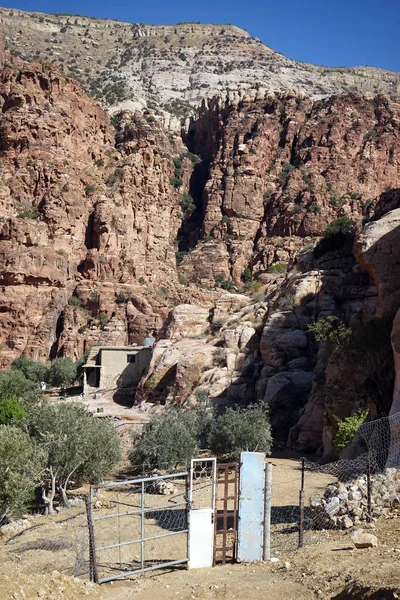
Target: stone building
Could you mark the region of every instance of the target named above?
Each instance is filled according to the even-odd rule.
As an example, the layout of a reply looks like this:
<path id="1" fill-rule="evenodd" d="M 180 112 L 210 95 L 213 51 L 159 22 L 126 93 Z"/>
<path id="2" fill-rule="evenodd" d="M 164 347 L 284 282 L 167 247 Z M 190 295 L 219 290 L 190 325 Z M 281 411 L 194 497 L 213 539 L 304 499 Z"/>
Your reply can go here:
<path id="1" fill-rule="evenodd" d="M 89 394 L 97 391 L 132 387 L 136 385 L 139 381 L 151 359 L 152 351 L 152 346 L 95 346 L 91 350 L 84 368 L 84 383 L 83 390 L 84 394 Z"/>

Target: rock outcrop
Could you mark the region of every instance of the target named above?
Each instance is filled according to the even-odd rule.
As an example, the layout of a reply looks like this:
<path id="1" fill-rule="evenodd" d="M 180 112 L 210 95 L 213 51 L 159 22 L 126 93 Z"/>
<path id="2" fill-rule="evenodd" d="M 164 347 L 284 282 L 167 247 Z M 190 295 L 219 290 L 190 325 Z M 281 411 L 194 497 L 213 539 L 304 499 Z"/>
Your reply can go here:
<path id="1" fill-rule="evenodd" d="M 95 342 L 123 344 L 140 341 L 160 328 L 168 314 L 178 284 L 175 262 L 175 242 L 182 218 L 179 214 L 179 192 L 170 182 L 176 171 L 172 159 L 186 150 L 178 137 L 169 138 L 160 125 L 138 112 L 124 114 L 115 133 L 108 116 L 87 97 L 76 82 L 66 78 L 51 64 L 27 63 L 8 57 L 8 63 L 0 73 L 1 133 L 1 211 L 0 252 L 2 296 L 1 301 L 0 336 L 3 344 L 0 361 L 3 366 L 23 352 L 33 358 L 42 360 L 62 354 L 76 357 Z M 190 160 L 182 158 L 182 181 L 189 179 L 192 168 Z"/>

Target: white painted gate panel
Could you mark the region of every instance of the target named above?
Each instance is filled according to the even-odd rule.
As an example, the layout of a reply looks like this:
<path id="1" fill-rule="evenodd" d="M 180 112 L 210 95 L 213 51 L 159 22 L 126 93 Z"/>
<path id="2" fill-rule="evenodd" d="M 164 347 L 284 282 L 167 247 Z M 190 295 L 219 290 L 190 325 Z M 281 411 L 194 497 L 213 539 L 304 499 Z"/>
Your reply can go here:
<path id="1" fill-rule="evenodd" d="M 214 511 L 211 509 L 198 509 L 190 511 L 189 526 L 189 560 L 188 565 L 189 569 L 196 568 L 212 567 L 213 563 L 213 552 L 214 534 L 213 515 Z"/>

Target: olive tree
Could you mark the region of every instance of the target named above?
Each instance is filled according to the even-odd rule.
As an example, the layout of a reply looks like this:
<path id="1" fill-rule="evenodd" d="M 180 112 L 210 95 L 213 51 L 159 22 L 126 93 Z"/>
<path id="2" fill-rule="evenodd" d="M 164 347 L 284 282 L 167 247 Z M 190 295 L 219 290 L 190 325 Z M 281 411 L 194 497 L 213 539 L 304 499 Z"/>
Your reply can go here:
<path id="1" fill-rule="evenodd" d="M 59 387 L 63 390 L 69 385 L 70 385 L 76 380 L 77 376 L 77 372 L 75 363 L 70 358 L 67 357 L 63 358 L 58 358 L 53 361 L 48 371 L 47 379 L 50 384 L 55 387 Z"/>
<path id="2" fill-rule="evenodd" d="M 210 450 L 218 456 L 224 456 L 237 459 L 241 451 L 255 451 L 264 452 L 270 455 L 272 444 L 272 438 L 269 417 L 268 406 L 261 404 L 254 404 L 244 408 L 229 408 L 213 421 L 209 437 Z"/>
<path id="3" fill-rule="evenodd" d="M 134 466 L 140 466 L 145 470 L 158 468 L 168 470 L 172 470 L 179 466 L 187 464 L 199 451 L 198 439 L 199 435 L 199 423 L 196 411 L 179 407 L 167 407 L 161 413 L 153 415 L 150 421 L 145 428 L 138 441 L 134 436 L 134 446 L 128 458 Z"/>
<path id="4" fill-rule="evenodd" d="M 0 425 L 8 425 L 16 421 L 20 421 L 25 417 L 26 413 L 25 409 L 21 403 L 16 400 L 10 398 L 6 398 L 5 400 L 0 401 Z"/>
<path id="5" fill-rule="evenodd" d="M 46 380 L 47 377 L 48 367 L 47 365 L 41 362 L 31 360 L 23 355 L 13 361 L 11 368 L 14 371 L 18 371 L 22 372 L 26 379 L 39 383 Z"/>
<path id="6" fill-rule="evenodd" d="M 31 410 L 26 420 L 27 431 L 42 444 L 47 451 L 46 472 L 50 481 L 49 486 L 42 488 L 42 497 L 51 515 L 54 511 L 53 503 L 57 490 L 61 493 L 64 505 L 68 506 L 67 490 L 72 481 L 96 483 L 109 474 L 121 459 L 121 447 L 119 437 L 111 424 L 95 417 L 82 404 L 76 403 L 48 404 L 44 403 Z"/>
<path id="7" fill-rule="evenodd" d="M 25 404 L 37 401 L 41 392 L 38 384 L 26 378 L 22 372 L 17 370 L 10 370 L 8 371 L 0 371 L 0 400 L 20 400 Z"/>
<path id="8" fill-rule="evenodd" d="M 45 450 L 26 433 L 19 428 L 14 426 L 0 425 L 0 524 L 7 516 L 19 516 L 34 497 L 34 489 L 40 483 L 45 467 Z"/>

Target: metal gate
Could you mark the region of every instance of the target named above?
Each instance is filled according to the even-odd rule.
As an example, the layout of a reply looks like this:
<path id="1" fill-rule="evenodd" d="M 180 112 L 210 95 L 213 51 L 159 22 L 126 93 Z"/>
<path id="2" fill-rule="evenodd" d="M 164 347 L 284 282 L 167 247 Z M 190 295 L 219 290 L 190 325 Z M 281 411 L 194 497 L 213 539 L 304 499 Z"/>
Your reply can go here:
<path id="1" fill-rule="evenodd" d="M 238 495 L 239 463 L 224 463 L 222 464 L 217 464 L 216 499 L 216 510 L 214 540 L 214 550 L 213 565 L 234 562 L 236 558 L 237 542 L 237 515 Z"/>
<path id="2" fill-rule="evenodd" d="M 188 563 L 188 525 L 187 520 L 188 498 L 188 472 L 177 473 L 102 484 L 95 489 L 91 488 L 88 505 L 88 513 L 90 544 L 90 559 L 92 579 L 97 583 L 102 583 L 144 572 Z"/>
<path id="3" fill-rule="evenodd" d="M 216 486 L 216 458 L 210 458 L 208 459 L 192 459 L 190 472 L 189 495 L 189 560 L 188 564 L 189 568 L 211 567 L 213 563 L 214 529 L 215 498 Z"/>

